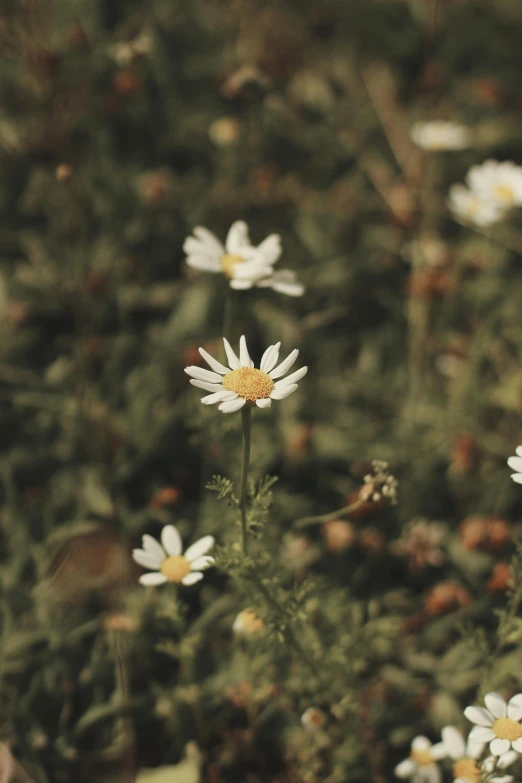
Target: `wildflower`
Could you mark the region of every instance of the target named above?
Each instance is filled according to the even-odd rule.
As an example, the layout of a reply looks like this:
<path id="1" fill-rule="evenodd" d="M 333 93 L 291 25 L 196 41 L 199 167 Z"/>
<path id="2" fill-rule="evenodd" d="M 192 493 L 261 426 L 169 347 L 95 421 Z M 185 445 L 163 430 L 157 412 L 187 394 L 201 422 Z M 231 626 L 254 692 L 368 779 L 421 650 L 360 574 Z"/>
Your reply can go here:
<path id="1" fill-rule="evenodd" d="M 511 477 L 513 481 L 517 483 L 522 484 L 522 446 L 518 446 L 516 449 L 516 456 L 510 457 L 507 461 L 508 466 L 513 470 L 516 471 Z"/>
<path id="2" fill-rule="evenodd" d="M 448 207 L 457 219 L 465 223 L 473 223 L 479 226 L 486 227 L 502 220 L 505 214 L 505 210 L 497 203 L 480 198 L 477 194 L 467 188 L 459 183 L 451 186 L 449 190 L 448 199 Z"/>
<path id="3" fill-rule="evenodd" d="M 411 571 L 419 571 L 428 565 L 439 566 L 444 562 L 445 556 L 441 544 L 447 532 L 446 526 L 441 523 L 428 521 L 424 519 L 414 519 L 405 526 L 402 532 L 401 537 L 392 543 L 392 549 L 395 553 L 408 558 L 408 565 Z"/>
<path id="4" fill-rule="evenodd" d="M 453 769 L 454 783 L 480 783 L 481 768 L 487 771 L 493 771 L 493 757 L 488 757 L 479 765 L 477 761 L 483 750 L 483 745 L 474 743 L 468 739 L 467 744 L 458 730 L 451 726 L 442 729 L 442 741 L 447 754 L 453 761 Z M 497 759 L 497 769 L 504 769 L 511 765 L 517 759 L 517 754 L 513 751 L 509 751 Z M 490 783 L 509 783 L 514 779 L 510 776 L 489 777 Z"/>
<path id="5" fill-rule="evenodd" d="M 332 553 L 337 553 L 345 551 L 354 544 L 356 536 L 354 526 L 349 522 L 338 519 L 334 519 L 326 522 L 321 529 L 326 542 L 327 549 Z"/>
<path id="6" fill-rule="evenodd" d="M 508 523 L 501 518 L 476 515 L 472 515 L 463 520 L 460 526 L 458 535 L 464 545 L 468 550 L 483 549 L 491 551 L 505 548 L 507 544 L 511 541 L 511 529 Z"/>
<path id="7" fill-rule="evenodd" d="M 279 260 L 282 251 L 280 237 L 276 234 L 271 234 L 255 248 L 250 242 L 248 227 L 244 221 L 236 221 L 230 228 L 224 246 L 210 231 L 202 227 L 194 227 L 194 236 L 187 237 L 183 247 L 187 257 L 187 264 L 194 268 L 205 271 L 224 274 L 230 281 L 230 286 L 237 290 L 245 290 L 254 287 L 265 287 L 290 296 L 301 296 L 304 292 L 304 287 L 297 282 L 295 273 L 290 270 L 281 270 L 274 272 L 273 266 Z"/>
<path id="8" fill-rule="evenodd" d="M 450 581 L 443 581 L 431 588 L 426 598 L 425 604 L 427 612 L 432 615 L 437 615 L 456 610 L 470 604 L 472 600 L 471 593 L 457 582 Z"/>
<path id="9" fill-rule="evenodd" d="M 233 626 L 233 630 L 236 634 L 246 636 L 252 636 L 263 630 L 264 626 L 263 620 L 257 616 L 253 610 L 248 608 L 241 611 L 234 620 Z"/>
<path id="10" fill-rule="evenodd" d="M 389 474 L 389 465 L 386 461 L 380 460 L 372 460 L 372 472 L 364 476 L 364 484 L 359 493 L 359 498 L 364 501 L 380 502 L 383 499 L 388 499 L 393 506 L 397 503 L 397 492 L 398 482 L 393 475 Z"/>
<path id="11" fill-rule="evenodd" d="M 144 535 L 142 539 L 142 549 L 134 549 L 132 554 L 135 561 L 140 565 L 154 570 L 142 575 L 139 580 L 142 585 L 158 585 L 167 582 L 182 584 L 186 586 L 195 584 L 203 578 L 202 570 L 206 569 L 214 563 L 214 558 L 206 554 L 214 544 L 214 538 L 208 534 L 190 546 L 183 556 L 181 538 L 176 528 L 172 525 L 168 525 L 162 528 L 161 537 L 161 544 L 149 535 Z"/>
<path id="12" fill-rule="evenodd" d="M 488 160 L 480 165 L 471 167 L 466 177 L 466 181 L 472 193 L 485 202 L 490 203 L 502 210 L 507 210 L 513 207 L 522 205 L 522 168 L 509 161 L 503 162 Z"/>
<path id="13" fill-rule="evenodd" d="M 470 732 L 469 739 L 472 743 L 484 744 L 489 742 L 490 752 L 495 756 L 500 756 L 512 749 L 522 754 L 522 726 L 520 722 L 522 718 L 522 693 L 512 697 L 508 703 L 497 693 L 491 692 L 484 697 L 486 708 L 470 706 L 465 709 L 464 713 L 467 718 L 476 725 Z"/>
<path id="14" fill-rule="evenodd" d="M 511 564 L 507 562 L 499 562 L 494 567 L 491 575 L 486 584 L 487 591 L 491 594 L 507 592 L 510 586 L 512 577 L 511 572 Z"/>
<path id="15" fill-rule="evenodd" d="M 212 122 L 208 131 L 210 139 L 216 146 L 225 147 L 234 144 L 237 140 L 239 136 L 241 128 L 240 123 L 233 117 L 225 116 L 217 119 Z"/>
<path id="16" fill-rule="evenodd" d="M 301 722 L 304 727 L 310 730 L 316 730 L 323 727 L 326 722 L 326 716 L 321 710 L 315 707 L 308 707 L 301 717 Z"/>
<path id="17" fill-rule="evenodd" d="M 441 773 L 436 761 L 446 757 L 446 752 L 443 742 L 433 745 L 427 737 L 423 736 L 417 736 L 412 742 L 410 756 L 399 764 L 395 769 L 395 774 L 401 778 L 410 778 L 416 783 L 440 783 L 441 779 Z"/>
<path id="18" fill-rule="evenodd" d="M 454 122 L 438 120 L 430 122 L 417 122 L 410 128 L 410 137 L 415 144 L 425 150 L 431 151 L 460 150 L 470 146 L 471 136 L 469 129 Z"/>
<path id="19" fill-rule="evenodd" d="M 303 367 L 278 381 L 275 380 L 286 374 L 297 358 L 299 353 L 297 349 L 293 350 L 285 360 L 278 365 L 280 343 L 269 346 L 262 356 L 259 369 L 254 368 L 254 364 L 249 355 L 245 337 L 241 336 L 240 341 L 239 359 L 225 338 L 224 341 L 229 367 L 225 367 L 202 348 L 198 350 L 212 369 L 211 371 L 194 366 L 187 367 L 185 371 L 191 378 L 191 384 L 212 393 L 200 399 L 203 404 L 208 405 L 219 403 L 219 410 L 225 413 L 232 413 L 244 407 L 247 403 L 256 405 L 260 408 L 269 408 L 274 400 L 283 400 L 299 388 L 297 383 L 307 372 L 307 367 Z"/>

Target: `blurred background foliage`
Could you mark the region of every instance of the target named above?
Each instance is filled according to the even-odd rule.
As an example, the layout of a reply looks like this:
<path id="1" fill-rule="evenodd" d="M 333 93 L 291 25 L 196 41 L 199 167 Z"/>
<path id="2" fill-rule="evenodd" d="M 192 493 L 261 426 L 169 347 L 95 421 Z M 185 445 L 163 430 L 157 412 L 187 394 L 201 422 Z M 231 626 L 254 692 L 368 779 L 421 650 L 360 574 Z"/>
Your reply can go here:
<path id="1" fill-rule="evenodd" d="M 509 571 L 522 510 L 522 498 L 504 463 L 522 438 L 521 286 L 522 222 L 519 214 L 486 232 L 457 224 L 444 206 L 448 187 L 486 157 L 521 161 L 521 20 L 519 0 L 325 0 L 321 3 L 247 0 L 4 0 L 0 17 L 0 296 L 1 552 L 0 739 L 5 780 L 130 782 L 143 767 L 139 781 L 284 782 L 387 781 L 411 738 L 421 730 L 433 737 L 447 722 L 462 725 L 461 712 L 479 687 L 522 689 L 517 590 L 506 605 Z M 197 223 L 222 237 L 237 218 L 247 220 L 255 243 L 274 231 L 282 235 L 285 262 L 308 287 L 297 301 L 269 291 L 238 293 L 232 298 L 234 340 L 244 333 L 257 360 L 266 346 L 281 339 L 284 352 L 298 346 L 310 372 L 293 398 L 253 416 L 253 477 L 280 476 L 261 504 L 266 510 L 258 560 L 285 615 L 263 600 L 243 574 L 214 569 L 197 588 L 140 589 L 130 551 L 143 535 L 175 522 L 186 541 L 208 532 L 228 546 L 237 538 L 233 511 L 204 488 L 215 473 L 237 480 L 240 455 L 240 420 L 202 407 L 182 368 L 199 361 L 198 345 L 219 352 L 227 290 L 226 281 L 187 269 L 181 245 Z M 301 529 L 293 521 L 343 506 L 355 498 L 373 458 L 386 459 L 401 482 L 398 507 L 369 503 L 349 520 Z M 473 146 L 463 152 L 427 154 L 414 147 L 407 131 L 414 121 L 441 117 L 465 123 L 473 130 Z M 232 635 L 234 616 L 252 606 L 266 627 L 254 644 Z M 313 704 L 326 721 L 308 729 L 299 718 Z M 289 643 L 290 631 L 314 660 L 315 674 Z"/>

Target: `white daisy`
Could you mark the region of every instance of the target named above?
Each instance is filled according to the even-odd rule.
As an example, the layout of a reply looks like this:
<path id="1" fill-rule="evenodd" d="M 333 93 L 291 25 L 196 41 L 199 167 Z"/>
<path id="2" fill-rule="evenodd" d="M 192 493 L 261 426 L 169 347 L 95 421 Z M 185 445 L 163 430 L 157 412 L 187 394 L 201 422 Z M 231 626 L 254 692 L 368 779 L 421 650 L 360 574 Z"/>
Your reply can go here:
<path id="1" fill-rule="evenodd" d="M 453 761 L 453 769 L 454 783 L 480 783 L 481 768 L 490 773 L 493 769 L 494 757 L 487 757 L 479 766 L 478 759 L 482 754 L 485 744 L 475 743 L 469 739 L 466 743 L 460 732 L 452 726 L 448 726 L 442 729 L 442 740 L 447 754 Z M 509 751 L 497 759 L 497 769 L 504 769 L 513 764 L 518 755 L 513 751 Z M 491 783 L 509 783 L 513 780 L 512 776 L 505 776 L 501 775 L 490 779 Z"/>
<path id="2" fill-rule="evenodd" d="M 505 209 L 500 206 L 497 202 L 480 198 L 477 194 L 473 192 L 461 184 L 455 184 L 450 187 L 448 197 L 448 207 L 459 220 L 466 223 L 473 223 L 479 226 L 488 226 L 503 219 L 505 215 Z"/>
<path id="3" fill-rule="evenodd" d="M 522 694 L 517 694 L 506 704 L 505 700 L 498 693 L 490 692 L 484 698 L 486 708 L 470 706 L 465 709 L 464 714 L 471 722 L 477 725 L 470 731 L 469 740 L 474 743 L 483 744 L 489 742 L 490 752 L 495 756 L 500 756 L 512 748 L 519 753 L 522 753 L 522 726 L 520 722 L 522 718 Z"/>
<path id="4" fill-rule="evenodd" d="M 280 236 L 272 233 L 256 247 L 251 245 L 247 224 L 242 221 L 236 221 L 230 228 L 224 246 L 210 231 L 202 227 L 194 228 L 193 235 L 185 240 L 183 248 L 187 256 L 187 264 L 195 269 L 217 273 L 223 273 L 230 281 L 230 285 L 233 289 L 242 290 L 258 287 L 271 288 L 276 291 L 291 296 L 301 296 L 304 292 L 304 287 L 298 282 L 294 272 L 286 269 L 274 272 L 273 266 L 279 259 L 282 252 Z"/>
<path id="5" fill-rule="evenodd" d="M 323 727 L 326 722 L 326 716 L 323 711 L 315 707 L 308 707 L 301 716 L 301 722 L 304 727 L 311 731 L 317 730 Z"/>
<path id="6" fill-rule="evenodd" d="M 459 150 L 469 147 L 471 140 L 471 134 L 469 129 L 456 123 L 446 121 L 438 120 L 430 122 L 417 122 L 410 128 L 410 136 L 413 142 L 418 146 L 426 150 L 432 151 Z"/>
<path id="7" fill-rule="evenodd" d="M 214 558 L 206 554 L 214 544 L 214 538 L 210 535 L 205 536 L 190 546 L 183 555 L 181 538 L 176 528 L 172 525 L 168 525 L 162 528 L 161 537 L 161 544 L 149 535 L 144 535 L 142 539 L 142 549 L 134 549 L 132 554 L 135 561 L 144 568 L 154 569 L 153 571 L 142 575 L 139 580 L 141 584 L 149 586 L 162 584 L 168 582 L 190 586 L 204 578 L 202 571 L 214 563 Z"/>
<path id="8" fill-rule="evenodd" d="M 511 477 L 516 483 L 522 484 L 522 446 L 518 446 L 516 449 L 516 456 L 510 457 L 507 461 L 508 466 L 513 470 L 516 471 Z"/>
<path id="9" fill-rule="evenodd" d="M 395 774 L 401 778 L 410 778 L 413 783 L 440 783 L 441 779 L 441 773 L 436 761 L 446 757 L 446 750 L 442 742 L 433 745 L 429 739 L 424 736 L 417 736 L 412 742 L 410 756 L 399 764 L 395 769 Z"/>
<path id="10" fill-rule="evenodd" d="M 269 408 L 273 400 L 283 400 L 299 388 L 297 383 L 307 372 L 308 367 L 303 367 L 282 379 L 296 360 L 300 351 L 294 349 L 285 360 L 278 365 L 280 343 L 268 347 L 261 358 L 260 369 L 255 369 L 247 349 L 246 339 L 243 335 L 240 339 L 239 359 L 226 339 L 224 341 L 229 367 L 224 366 L 200 347 L 199 352 L 211 368 L 211 371 L 195 366 L 185 367 L 185 371 L 191 378 L 190 383 L 211 393 L 200 400 L 204 405 L 219 403 L 219 410 L 225 413 L 231 413 L 240 410 L 246 403 L 255 404 L 260 408 Z"/>
<path id="11" fill-rule="evenodd" d="M 466 177 L 466 181 L 471 191 L 480 199 L 492 203 L 505 210 L 522 205 L 522 168 L 509 161 L 503 162 L 488 160 L 480 165 L 471 167 Z"/>

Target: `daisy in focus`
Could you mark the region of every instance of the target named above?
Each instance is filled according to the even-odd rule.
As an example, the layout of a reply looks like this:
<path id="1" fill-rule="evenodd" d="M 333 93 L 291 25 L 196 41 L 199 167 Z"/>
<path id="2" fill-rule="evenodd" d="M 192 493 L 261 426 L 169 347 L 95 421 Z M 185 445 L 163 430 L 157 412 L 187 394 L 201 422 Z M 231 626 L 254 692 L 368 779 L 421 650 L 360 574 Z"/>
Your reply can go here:
<path id="1" fill-rule="evenodd" d="M 456 123 L 440 120 L 429 122 L 418 122 L 414 123 L 410 130 L 410 136 L 413 142 L 422 149 L 429 151 L 461 150 L 470 146 L 471 138 L 470 132 L 467 128 Z"/>
<path id="2" fill-rule="evenodd" d="M 410 756 L 406 759 L 398 764 L 395 770 L 396 776 L 400 778 L 410 778 L 413 783 L 438 783 L 442 780 L 440 770 L 436 763 L 437 761 L 446 757 L 447 753 L 446 749 L 443 743 L 432 744 L 429 739 L 424 736 L 417 736 L 412 742 Z"/>
<path id="3" fill-rule="evenodd" d="M 511 749 L 522 754 L 522 726 L 520 722 L 522 718 L 522 694 L 514 695 L 507 704 L 503 697 L 496 693 L 490 692 L 484 698 L 486 708 L 475 706 L 470 706 L 465 709 L 464 714 L 472 723 L 476 724 L 471 731 L 469 737 L 469 742 L 482 745 L 489 742 L 490 753 L 494 756 L 501 756 Z"/>
<path id="4" fill-rule="evenodd" d="M 522 446 L 518 446 L 516 449 L 516 456 L 510 457 L 507 461 L 508 466 L 516 472 L 510 477 L 517 483 L 522 484 Z"/>
<path id="5" fill-rule="evenodd" d="M 256 247 L 251 244 L 247 224 L 242 221 L 236 221 L 230 228 L 224 246 L 213 233 L 203 227 L 195 227 L 192 235 L 185 240 L 183 248 L 187 256 L 187 264 L 193 268 L 204 271 L 224 274 L 230 281 L 230 286 L 237 290 L 245 290 L 255 287 L 270 288 L 277 292 L 296 297 L 304 294 L 304 286 L 298 282 L 294 271 L 285 269 L 274 271 L 274 267 L 282 253 L 281 241 L 279 235 L 271 234 Z"/>
<path id="6" fill-rule="evenodd" d="M 485 227 L 493 224 L 503 219 L 505 215 L 505 210 L 497 203 L 493 201 L 483 199 L 462 184 L 458 183 L 451 186 L 449 190 L 448 199 L 448 207 L 458 220 L 464 223 L 474 223 L 475 225 Z"/>
<path id="7" fill-rule="evenodd" d="M 142 549 L 134 549 L 132 553 L 134 560 L 141 566 L 152 570 L 148 573 L 142 575 L 139 580 L 142 585 L 151 586 L 159 585 L 168 582 L 189 586 L 195 584 L 203 578 L 203 571 L 214 563 L 214 558 L 207 554 L 214 544 L 214 538 L 208 534 L 193 544 L 182 555 L 182 541 L 177 529 L 172 525 L 166 525 L 161 531 L 161 544 L 149 535 L 144 535 L 142 539 Z"/>
<path id="8" fill-rule="evenodd" d="M 493 160 L 486 160 L 483 164 L 471 167 L 466 177 L 467 185 L 474 195 L 482 201 L 491 203 L 503 210 L 508 210 L 513 207 L 522 205 L 522 167 L 517 165 L 510 161 L 500 162 Z"/>
<path id="9" fill-rule="evenodd" d="M 489 771 L 493 771 L 493 757 L 488 757 L 479 765 L 478 760 L 482 753 L 484 746 L 473 742 L 469 740 L 466 742 L 459 731 L 450 725 L 442 729 L 442 740 L 447 756 L 453 760 L 453 771 L 454 783 L 479 783 L 481 774 L 481 768 Z M 497 759 L 497 769 L 501 770 L 505 769 L 517 760 L 517 752 L 509 751 Z M 501 775 L 490 778 L 491 783 L 512 783 L 513 777 L 509 775 Z"/>
<path id="10" fill-rule="evenodd" d="M 307 372 L 308 367 L 303 367 L 282 379 L 296 361 L 299 352 L 296 348 L 278 366 L 280 343 L 269 346 L 262 356 L 259 369 L 254 368 L 254 364 L 249 355 L 245 337 L 241 336 L 239 358 L 235 353 L 228 342 L 224 337 L 224 344 L 229 366 L 224 366 L 201 347 L 198 351 L 211 368 L 211 371 L 195 366 L 185 367 L 185 371 L 191 378 L 191 384 L 211 393 L 202 398 L 201 402 L 206 405 L 219 404 L 219 410 L 225 413 L 232 413 L 241 409 L 247 404 L 254 404 L 260 408 L 269 408 L 274 400 L 283 400 L 298 389 L 298 382 Z"/>

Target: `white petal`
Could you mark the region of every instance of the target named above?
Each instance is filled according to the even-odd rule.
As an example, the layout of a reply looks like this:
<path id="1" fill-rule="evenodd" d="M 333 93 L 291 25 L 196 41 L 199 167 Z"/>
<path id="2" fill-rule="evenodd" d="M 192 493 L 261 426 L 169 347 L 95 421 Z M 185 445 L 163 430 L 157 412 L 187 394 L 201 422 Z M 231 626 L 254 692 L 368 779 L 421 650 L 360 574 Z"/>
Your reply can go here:
<path id="1" fill-rule="evenodd" d="M 210 366 L 214 372 L 219 373 L 223 375 L 230 373 L 230 369 L 226 367 L 209 354 L 206 350 L 201 347 L 198 349 L 200 354 Z"/>
<path id="2" fill-rule="evenodd" d="M 519 721 L 522 719 L 522 694 L 517 694 L 509 700 L 507 707 L 507 717 L 514 720 Z"/>
<path id="3" fill-rule="evenodd" d="M 206 271 L 216 273 L 220 272 L 221 270 L 219 259 L 192 253 L 186 257 L 186 261 L 187 265 L 195 269 L 202 271 Z"/>
<path id="4" fill-rule="evenodd" d="M 511 477 L 513 481 L 517 483 L 522 484 L 522 474 L 518 473 L 520 474 L 513 474 Z"/>
<path id="5" fill-rule="evenodd" d="M 296 383 L 303 377 L 307 374 L 308 366 L 304 366 L 290 375 L 280 380 L 275 383 L 275 388 L 278 389 L 291 384 Z"/>
<path id="6" fill-rule="evenodd" d="M 478 744 L 482 745 L 487 742 L 495 738 L 495 735 L 491 728 L 479 726 L 476 726 L 471 729 L 468 739 L 468 742 L 472 744 Z"/>
<path id="7" fill-rule="evenodd" d="M 142 546 L 146 553 L 156 558 L 160 562 L 165 559 L 165 553 L 159 542 L 155 540 L 151 535 L 145 534 L 142 538 Z"/>
<path id="8" fill-rule="evenodd" d="M 199 572 L 191 572 L 186 576 L 182 579 L 181 583 L 186 586 L 192 585 L 200 581 L 203 577 L 203 573 Z"/>
<path id="9" fill-rule="evenodd" d="M 396 776 L 402 778 L 406 778 L 411 777 L 414 772 L 415 772 L 416 766 L 412 760 L 409 758 L 401 762 L 396 766 L 394 771 Z"/>
<path id="10" fill-rule="evenodd" d="M 237 411 L 241 409 L 246 403 L 246 399 L 239 397 L 237 399 L 230 401 L 224 402 L 219 405 L 219 410 L 225 413 L 232 413 Z"/>
<path id="11" fill-rule="evenodd" d="M 510 750 L 505 753 L 498 759 L 497 766 L 501 769 L 505 769 L 513 764 L 518 758 L 518 753 L 514 750 Z M 519 743 L 519 740 L 515 741 Z"/>
<path id="12" fill-rule="evenodd" d="M 447 752 L 444 743 L 440 742 L 435 744 L 431 746 L 430 751 L 431 755 L 435 760 L 439 760 L 447 757 Z"/>
<path id="13" fill-rule="evenodd" d="M 517 738 L 512 744 L 513 749 L 519 753 L 522 753 L 522 738 Z"/>
<path id="14" fill-rule="evenodd" d="M 150 572 L 142 575 L 139 579 L 140 583 L 145 586 L 154 586 L 158 585 L 163 584 L 167 581 L 166 577 L 162 573 L 156 572 Z"/>
<path id="15" fill-rule="evenodd" d="M 163 547 L 168 555 L 173 556 L 180 555 L 182 551 L 182 542 L 178 530 L 172 525 L 167 525 L 162 529 L 161 539 Z"/>
<path id="16" fill-rule="evenodd" d="M 193 255 L 206 258 L 208 260 L 214 259 L 217 264 L 224 251 L 223 248 L 216 248 L 192 236 L 185 238 L 183 246 L 184 252 L 189 256 Z"/>
<path id="17" fill-rule="evenodd" d="M 229 231 L 225 242 L 227 253 L 241 255 L 241 250 L 246 246 L 250 245 L 248 229 L 247 224 L 243 221 L 235 221 L 232 225 Z"/>
<path id="18" fill-rule="evenodd" d="M 205 556 L 198 557 L 191 562 L 192 570 L 197 571 L 205 570 L 214 564 L 216 560 L 212 556 L 204 555 Z"/>
<path id="19" fill-rule="evenodd" d="M 296 383 L 292 385 L 283 387 L 282 389 L 275 389 L 271 392 L 270 397 L 276 400 L 283 400 L 297 390 L 298 386 Z"/>
<path id="20" fill-rule="evenodd" d="M 224 390 L 222 384 L 215 383 L 211 383 L 206 381 L 202 381 L 195 379 L 191 379 L 190 383 L 194 386 L 213 393 Z"/>
<path id="21" fill-rule="evenodd" d="M 286 374 L 290 368 L 294 363 L 298 357 L 299 353 L 298 349 L 294 349 L 286 359 L 277 367 L 269 373 L 270 377 L 274 380 Z"/>
<path id="22" fill-rule="evenodd" d="M 469 706 L 464 711 L 464 715 L 473 723 L 480 726 L 490 726 L 494 723 L 494 718 L 490 712 L 482 707 L 474 706 Z"/>
<path id="23" fill-rule="evenodd" d="M 263 398 L 256 400 L 256 406 L 262 409 L 268 408 L 271 407 L 272 402 L 270 398 Z"/>
<path id="24" fill-rule="evenodd" d="M 508 466 L 512 469 L 517 472 L 522 472 L 522 458 L 517 456 L 511 456 L 507 461 Z"/>
<path id="25" fill-rule="evenodd" d="M 522 446 L 518 446 L 515 450 L 517 455 L 522 458 Z"/>
<path id="26" fill-rule="evenodd" d="M 457 760 L 465 756 L 466 748 L 464 740 L 460 732 L 454 726 L 447 726 L 442 729 L 442 739 L 447 753 L 452 759 Z"/>
<path id="27" fill-rule="evenodd" d="M 421 780 L 425 783 L 440 783 L 441 779 L 442 779 L 441 774 L 439 767 L 434 764 L 430 766 L 423 769 L 419 776 L 419 781 Z"/>
<path id="28" fill-rule="evenodd" d="M 222 377 L 220 374 L 195 366 L 190 366 L 184 369 L 186 374 L 198 380 L 205 381 L 211 383 L 222 383 Z"/>
<path id="29" fill-rule="evenodd" d="M 511 775 L 504 775 L 500 776 L 496 776 L 489 779 L 491 783 L 513 783 L 514 779 L 515 778 Z"/>
<path id="30" fill-rule="evenodd" d="M 142 549 L 134 549 L 132 552 L 133 559 L 141 566 L 148 569 L 158 569 L 165 556 L 159 558 L 153 555 L 149 552 L 147 552 Z"/>
<path id="31" fill-rule="evenodd" d="M 226 338 L 223 338 L 224 345 L 227 356 L 228 362 L 229 362 L 229 366 L 232 370 L 241 368 L 241 364 L 238 358 Z"/>
<path id="32" fill-rule="evenodd" d="M 246 342 L 246 338 L 243 334 L 240 339 L 240 361 L 242 367 L 253 368 L 254 364 L 249 355 Z"/>
<path id="33" fill-rule="evenodd" d="M 276 292 L 289 296 L 296 297 L 300 297 L 304 295 L 306 289 L 301 283 L 295 282 L 293 283 L 289 282 L 279 281 L 273 278 L 270 282 L 270 287 Z"/>
<path id="34" fill-rule="evenodd" d="M 272 275 L 273 271 L 272 267 L 266 265 L 261 261 L 254 259 L 245 263 L 237 264 L 232 269 L 233 278 L 237 280 L 248 280 L 252 283 L 256 282 L 261 278 L 269 277 Z"/>
<path id="35" fill-rule="evenodd" d="M 190 562 L 201 556 L 206 554 L 213 546 L 215 542 L 214 536 L 206 535 L 193 544 L 186 550 L 185 555 L 186 559 Z"/>
<path id="36" fill-rule="evenodd" d="M 269 373 L 275 366 L 278 360 L 281 343 L 279 341 L 277 344 L 269 346 L 264 353 L 261 360 L 260 366 L 260 370 L 263 372 Z"/>
<path id="37" fill-rule="evenodd" d="M 271 266 L 280 258 L 282 252 L 281 239 L 279 235 L 275 234 L 271 234 L 256 247 L 258 253 L 261 254 L 266 263 Z"/>
<path id="38" fill-rule="evenodd" d="M 493 755 L 499 756 L 506 752 L 510 749 L 511 745 L 510 741 L 506 739 L 494 738 L 490 743 L 490 750 Z"/>
<path id="39" fill-rule="evenodd" d="M 413 739 L 411 744 L 411 748 L 416 751 L 426 750 L 431 748 L 432 743 L 427 737 L 423 735 L 419 735 Z"/>
<path id="40" fill-rule="evenodd" d="M 250 290 L 253 286 L 253 280 L 241 280 L 233 278 L 230 281 L 230 287 L 236 290 Z"/>
<path id="41" fill-rule="evenodd" d="M 216 254 L 223 255 L 224 253 L 224 248 L 222 244 L 212 232 L 205 228 L 200 226 L 196 226 L 193 231 L 194 234 L 208 250 Z"/>
<path id="42" fill-rule="evenodd" d="M 231 391 L 223 390 L 209 395 L 201 398 L 200 402 L 206 405 L 211 405 L 220 402 L 230 401 L 237 398 L 237 393 Z"/>
<path id="43" fill-rule="evenodd" d="M 468 738 L 466 745 L 465 752 L 463 755 L 470 758 L 477 759 L 482 755 L 486 743 L 482 742 L 472 741 Z M 475 729 L 482 730 L 481 727 L 475 727 Z"/>
<path id="44" fill-rule="evenodd" d="M 496 719 L 506 717 L 506 702 L 500 694 L 493 692 L 491 692 L 485 695 L 484 700 L 487 708 L 490 712 Z"/>

